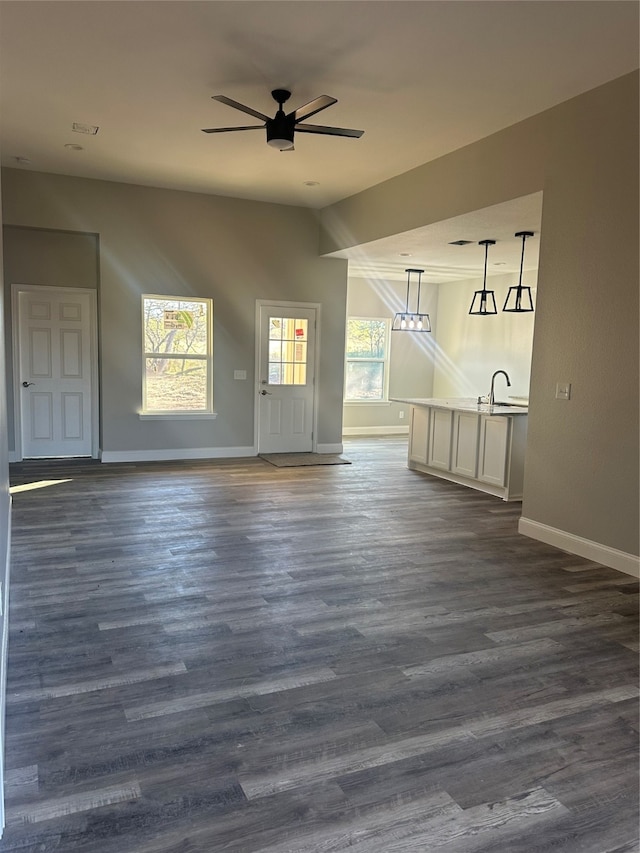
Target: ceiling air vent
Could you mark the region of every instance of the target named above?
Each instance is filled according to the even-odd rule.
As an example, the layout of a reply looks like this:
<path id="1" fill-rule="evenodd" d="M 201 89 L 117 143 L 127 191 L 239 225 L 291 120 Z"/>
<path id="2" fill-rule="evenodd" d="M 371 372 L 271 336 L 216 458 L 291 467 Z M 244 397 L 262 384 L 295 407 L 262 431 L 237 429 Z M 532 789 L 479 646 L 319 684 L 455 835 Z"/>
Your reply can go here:
<path id="1" fill-rule="evenodd" d="M 461 246 L 468 245 L 473 241 L 461 239 L 460 240 L 452 241 L 448 244 L 451 245 L 456 245 Z"/>
<path id="2" fill-rule="evenodd" d="M 75 132 L 91 135 L 95 135 L 98 133 L 99 127 L 77 122 L 73 122 L 72 126 L 72 130 Z"/>

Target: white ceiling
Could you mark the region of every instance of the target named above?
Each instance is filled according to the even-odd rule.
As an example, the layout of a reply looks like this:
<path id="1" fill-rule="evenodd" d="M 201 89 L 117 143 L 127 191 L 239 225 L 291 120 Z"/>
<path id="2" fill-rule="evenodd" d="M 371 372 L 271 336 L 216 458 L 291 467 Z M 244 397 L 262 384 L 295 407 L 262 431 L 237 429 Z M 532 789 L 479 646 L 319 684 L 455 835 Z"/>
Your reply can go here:
<path id="1" fill-rule="evenodd" d="M 4 166 L 320 208 L 474 141 L 638 67 L 638 3 L 613 0 L 354 0 L 302 0 L 279 2 L 268 0 L 160 0 L 0 0 L 0 152 Z M 205 135 L 201 128 L 260 123 L 210 97 L 221 93 L 271 116 L 276 110 L 270 91 L 278 86 L 292 90 L 291 110 L 323 93 L 338 98 L 338 103 L 311 118 L 310 122 L 365 130 L 361 140 L 305 134 L 296 137 L 295 151 L 283 153 L 267 147 L 263 130 Z M 369 248 L 377 263 L 403 267 L 430 262 L 443 268 L 443 278 L 460 277 L 450 266 L 474 255 L 474 272 L 483 267 L 483 248 L 476 245 L 459 248 L 456 256 L 422 257 L 423 233 Z M 538 221 L 524 222 L 523 208 L 492 210 L 502 218 L 494 223 L 480 212 L 473 221 L 452 221 L 432 233 L 441 244 L 460 237 L 477 240 L 539 227 L 539 198 L 532 197 L 529 212 Z M 96 137 L 73 132 L 73 121 L 100 127 Z M 403 250 L 413 254 L 410 265 L 398 255 Z M 518 258 L 521 246 L 511 236 Z"/>

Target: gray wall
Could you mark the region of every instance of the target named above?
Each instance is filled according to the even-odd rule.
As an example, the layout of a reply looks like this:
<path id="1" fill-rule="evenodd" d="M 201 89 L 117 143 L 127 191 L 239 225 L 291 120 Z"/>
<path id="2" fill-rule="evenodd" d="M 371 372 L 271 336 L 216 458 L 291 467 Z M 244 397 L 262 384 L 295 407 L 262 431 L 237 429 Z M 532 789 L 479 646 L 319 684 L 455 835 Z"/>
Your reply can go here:
<path id="1" fill-rule="evenodd" d="M 212 448 L 251 448 L 254 438 L 255 302 L 257 298 L 321 303 L 321 353 L 318 374 L 319 403 L 318 442 L 340 445 L 342 430 L 343 350 L 345 325 L 347 261 L 318 257 L 318 223 L 316 213 L 294 207 L 8 169 L 3 172 L 2 200 L 7 247 L 6 282 L 99 286 L 99 313 L 102 450 L 115 452 Z M 137 415 L 141 405 L 141 293 L 211 297 L 214 301 L 214 396 L 215 420 L 141 421 Z M 87 245 L 87 234 L 99 236 L 99 276 Z M 234 369 L 247 370 L 247 381 L 233 379 Z"/>
<path id="2" fill-rule="evenodd" d="M 638 73 L 627 75 L 489 137 L 327 208 L 322 216 L 321 252 L 343 250 L 347 234 L 353 246 L 543 190 L 543 205 L 536 316 L 533 348 L 523 516 L 533 521 L 635 556 L 639 551 L 638 451 L 638 349 Z M 572 382 L 572 399 L 567 402 L 554 399 L 557 381 Z"/>

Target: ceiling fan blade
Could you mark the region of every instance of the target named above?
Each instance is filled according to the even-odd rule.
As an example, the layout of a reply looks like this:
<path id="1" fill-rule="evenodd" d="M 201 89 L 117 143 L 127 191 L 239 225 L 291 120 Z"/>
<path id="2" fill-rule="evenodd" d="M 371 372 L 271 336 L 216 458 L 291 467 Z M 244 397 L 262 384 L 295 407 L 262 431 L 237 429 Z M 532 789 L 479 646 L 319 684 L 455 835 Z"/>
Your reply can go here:
<path id="1" fill-rule="evenodd" d="M 226 127 L 220 128 L 216 128 L 202 129 L 202 132 L 209 133 L 215 133 L 237 131 L 241 131 L 253 129 L 264 129 L 264 125 L 256 125 L 254 126 Z"/>
<path id="2" fill-rule="evenodd" d="M 360 138 L 365 132 L 361 130 L 314 125 L 297 124 L 295 128 L 296 132 L 304 132 L 339 136 L 356 138 Z"/>
<path id="3" fill-rule="evenodd" d="M 211 98 L 239 110 L 243 112 L 265 121 L 269 120 L 270 117 L 258 111 L 244 105 L 234 100 L 223 95 L 216 95 Z"/>
<path id="4" fill-rule="evenodd" d="M 318 112 L 338 102 L 337 99 L 326 95 L 322 95 L 295 110 L 292 114 L 294 115 L 296 123 L 305 120 Z"/>

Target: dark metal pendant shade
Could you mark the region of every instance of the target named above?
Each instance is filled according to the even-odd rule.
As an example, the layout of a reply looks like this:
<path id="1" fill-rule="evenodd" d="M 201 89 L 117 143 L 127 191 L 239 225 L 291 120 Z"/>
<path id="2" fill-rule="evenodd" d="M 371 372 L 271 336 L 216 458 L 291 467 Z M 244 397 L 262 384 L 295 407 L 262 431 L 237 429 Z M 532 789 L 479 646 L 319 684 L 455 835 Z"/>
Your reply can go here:
<path id="1" fill-rule="evenodd" d="M 494 245 L 497 241 L 488 239 L 479 241 L 479 245 L 485 245 L 485 253 L 483 289 L 475 292 L 469 312 L 470 315 L 496 315 L 497 311 L 494 291 L 488 291 L 486 288 L 488 245 Z"/>
<path id="2" fill-rule="evenodd" d="M 474 315 L 493 315 L 497 314 L 497 309 L 495 299 L 494 291 L 488 291 L 485 289 L 475 292 L 469 314 Z"/>
<path id="3" fill-rule="evenodd" d="M 429 314 L 420 312 L 420 300 L 421 276 L 424 270 L 420 269 L 407 269 L 407 290 L 405 310 L 395 314 L 392 326 L 392 331 L 425 332 L 431 332 L 431 326 Z M 410 296 L 411 274 L 414 273 L 418 275 L 416 309 L 415 311 L 410 310 Z"/>
<path id="4" fill-rule="evenodd" d="M 515 234 L 516 237 L 522 237 L 522 249 L 519 280 L 518 285 L 510 287 L 503 308 L 503 312 L 522 313 L 534 311 L 531 288 L 522 284 L 525 240 L 535 232 L 523 231 Z"/>

